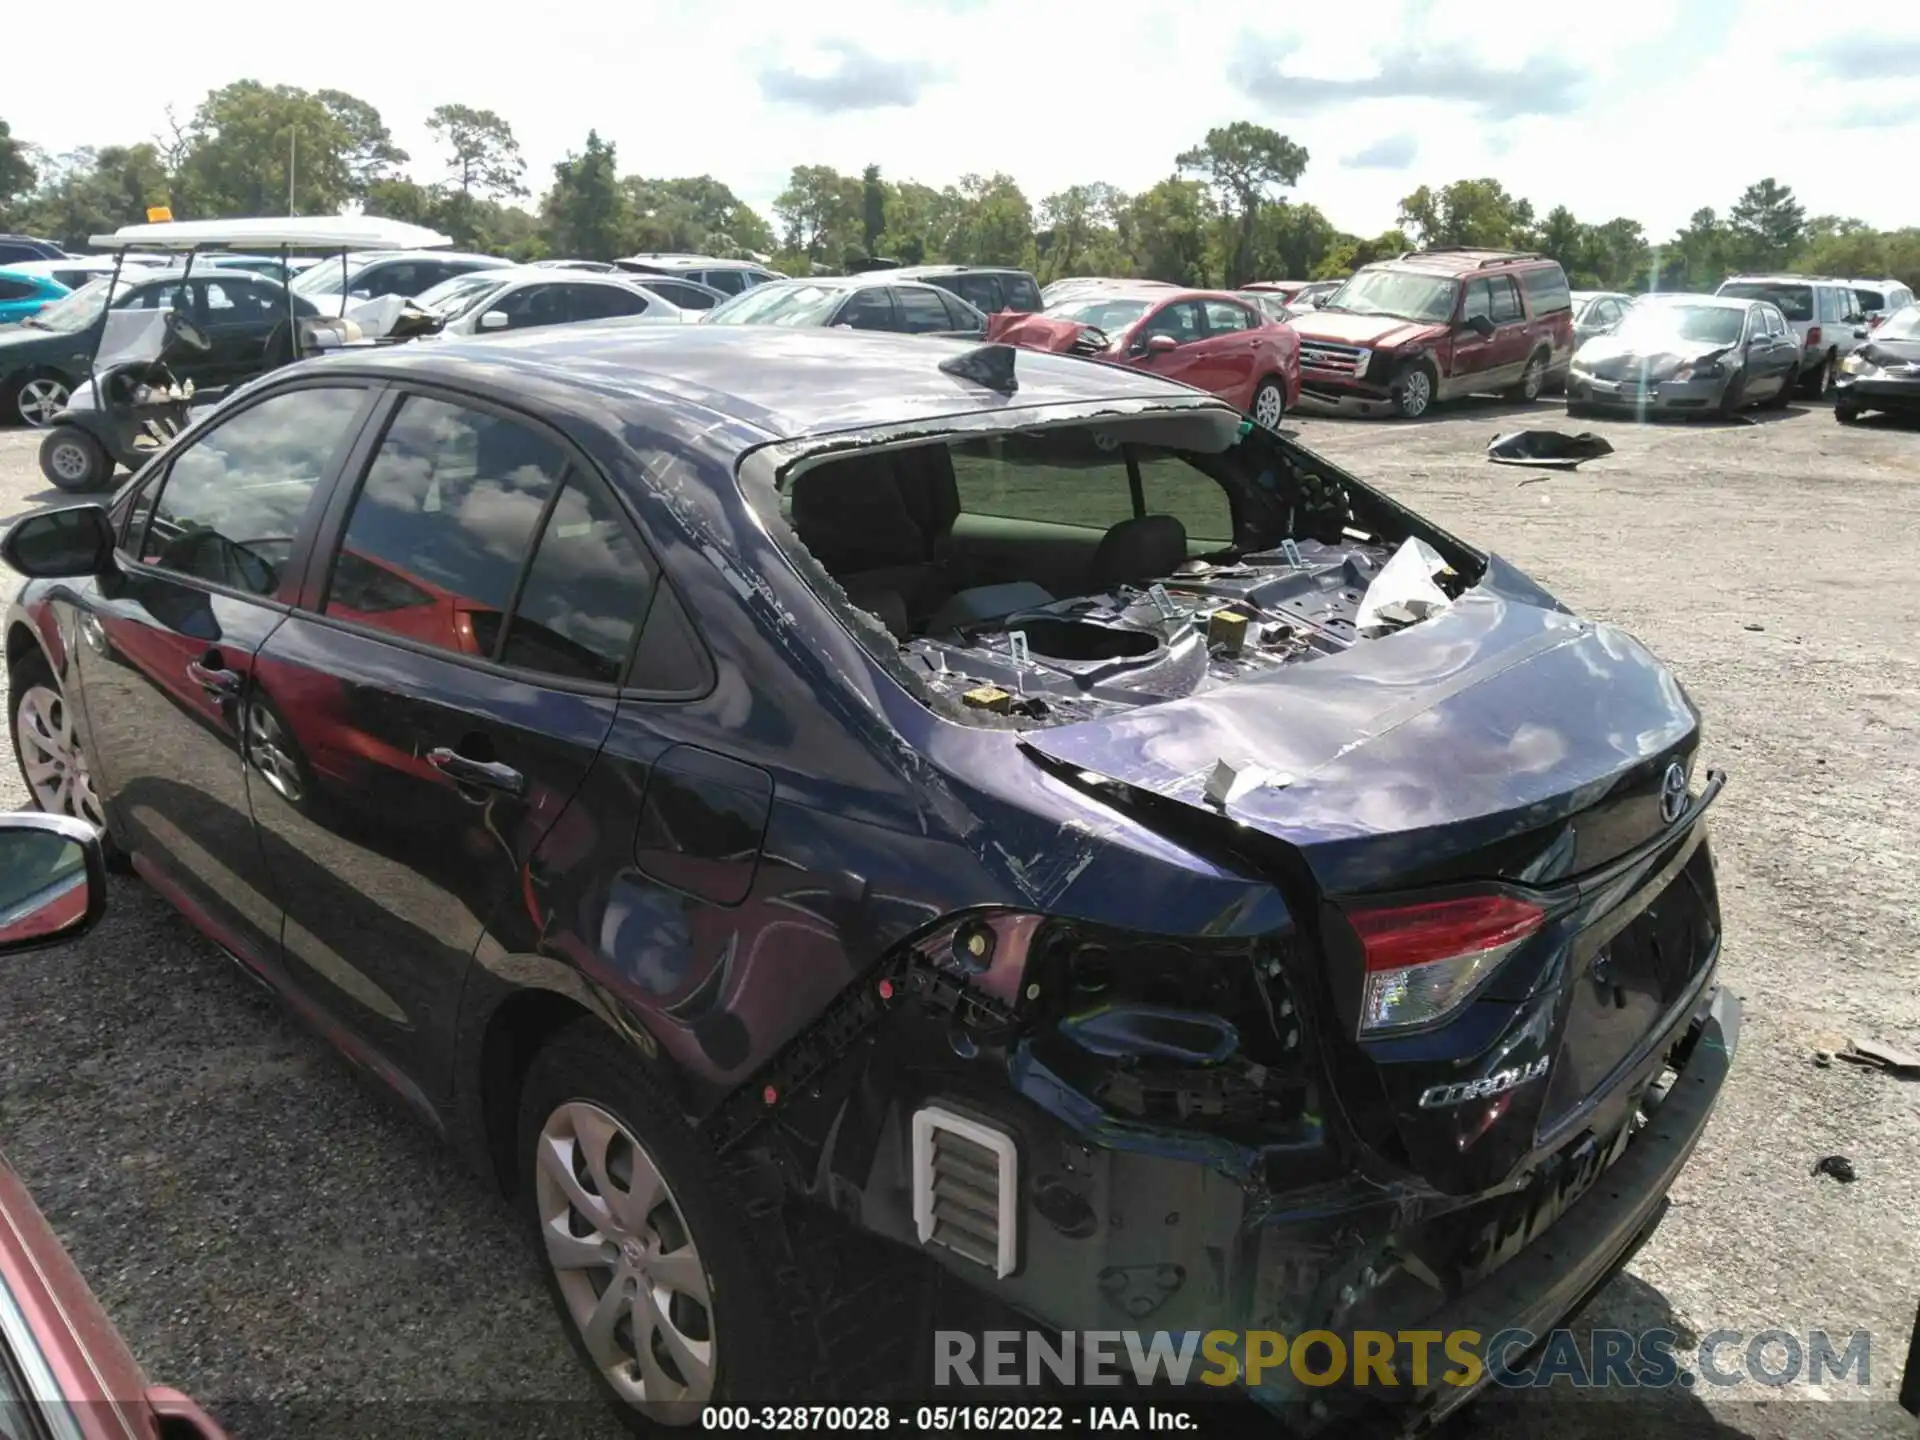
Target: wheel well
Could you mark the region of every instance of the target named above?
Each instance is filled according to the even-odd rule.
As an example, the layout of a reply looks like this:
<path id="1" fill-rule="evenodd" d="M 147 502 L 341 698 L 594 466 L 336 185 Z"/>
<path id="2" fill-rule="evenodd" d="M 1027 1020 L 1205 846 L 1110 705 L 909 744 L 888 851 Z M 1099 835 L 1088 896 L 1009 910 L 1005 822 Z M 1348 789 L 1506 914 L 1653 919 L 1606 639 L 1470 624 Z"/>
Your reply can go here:
<path id="1" fill-rule="evenodd" d="M 489 1020 L 480 1055 L 480 1108 L 487 1152 L 495 1178 L 503 1193 L 511 1193 L 518 1182 L 517 1132 L 522 1084 L 532 1060 L 555 1033 L 592 1013 L 576 1001 L 550 990 L 522 990 L 502 1001 Z"/>
<path id="2" fill-rule="evenodd" d="M 43 656 L 38 638 L 28 625 L 16 622 L 7 629 L 5 651 L 6 664 L 10 673 L 31 656 Z"/>

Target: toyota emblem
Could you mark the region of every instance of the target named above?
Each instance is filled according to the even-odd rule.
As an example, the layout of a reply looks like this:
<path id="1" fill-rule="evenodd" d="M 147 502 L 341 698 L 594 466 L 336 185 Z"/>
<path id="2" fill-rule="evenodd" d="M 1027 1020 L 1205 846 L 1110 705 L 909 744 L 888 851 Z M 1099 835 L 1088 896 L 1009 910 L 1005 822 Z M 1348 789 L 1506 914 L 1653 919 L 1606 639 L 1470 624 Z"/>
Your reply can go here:
<path id="1" fill-rule="evenodd" d="M 1674 760 L 1666 769 L 1660 788 L 1660 812 L 1664 822 L 1670 824 L 1676 822 L 1686 810 L 1689 797 L 1686 771 L 1680 762 Z"/>

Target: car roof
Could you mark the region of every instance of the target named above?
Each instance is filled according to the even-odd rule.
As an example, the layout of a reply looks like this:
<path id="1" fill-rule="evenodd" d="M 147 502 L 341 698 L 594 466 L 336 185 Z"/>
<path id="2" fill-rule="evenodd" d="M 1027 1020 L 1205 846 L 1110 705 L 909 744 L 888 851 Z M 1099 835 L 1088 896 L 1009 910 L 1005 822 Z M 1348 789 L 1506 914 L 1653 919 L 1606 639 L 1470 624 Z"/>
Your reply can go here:
<path id="1" fill-rule="evenodd" d="M 699 326 L 553 326 L 470 341 L 329 354 L 302 363 L 309 369 L 332 366 L 391 378 L 410 377 L 496 391 L 504 401 L 527 404 L 594 428 L 606 428 L 609 405 L 646 401 L 683 409 L 695 407 L 734 423 L 738 452 L 771 441 L 998 410 L 1009 403 L 994 392 L 939 370 L 941 363 L 981 347 L 978 341 L 811 327 Z M 1219 407 L 1223 401 L 1148 373 L 1039 351 L 1018 350 L 1015 363 L 1019 407 L 1120 401 Z"/>
<path id="2" fill-rule="evenodd" d="M 1687 292 L 1662 292 L 1641 296 L 1637 304 L 1683 304 L 1706 308 L 1745 309 L 1753 305 L 1771 303 L 1761 299 L 1750 297 L 1736 297 Z"/>
<path id="3" fill-rule="evenodd" d="M 948 275 L 968 273 L 1028 275 L 1028 272 L 1017 266 L 954 264 L 922 264 L 918 265 L 892 267 L 885 273 L 906 278 L 931 275 Z"/>
<path id="4" fill-rule="evenodd" d="M 674 268 L 704 269 L 727 268 L 769 270 L 769 267 L 749 259 L 727 259 L 695 254 L 661 252 L 657 253 L 640 253 L 620 258 L 629 263 L 670 266 Z"/>
<path id="5" fill-rule="evenodd" d="M 1372 263 L 1366 269 L 1395 267 L 1420 269 L 1432 273 L 1456 277 L 1488 270 L 1526 267 L 1544 264 L 1557 264 L 1550 257 L 1536 253 L 1477 247 L 1444 247 L 1406 252 L 1397 257 Z"/>
<path id="6" fill-rule="evenodd" d="M 404 262 L 421 260 L 466 262 L 479 261 L 502 268 L 520 268 L 519 263 L 505 258 L 472 252 L 415 249 L 411 250 L 381 250 L 348 252 L 344 257 L 349 267 L 359 267 L 379 262 L 394 261 Z M 338 267 L 340 256 L 322 258 L 316 267 L 330 265 Z"/>
<path id="7" fill-rule="evenodd" d="M 1722 286 L 1733 283 L 1797 284 L 1806 285 L 1819 284 L 1844 285 L 1851 283 L 1826 276 L 1790 274 L 1740 274 L 1729 276 L 1721 282 Z"/>

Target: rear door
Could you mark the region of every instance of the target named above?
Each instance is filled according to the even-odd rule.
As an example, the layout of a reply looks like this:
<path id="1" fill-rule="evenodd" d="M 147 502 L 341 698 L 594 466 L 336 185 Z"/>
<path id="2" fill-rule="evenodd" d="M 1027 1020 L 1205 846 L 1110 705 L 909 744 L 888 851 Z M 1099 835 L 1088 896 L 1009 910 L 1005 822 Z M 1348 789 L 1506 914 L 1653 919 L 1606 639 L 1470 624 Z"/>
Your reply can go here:
<path id="1" fill-rule="evenodd" d="M 834 326 L 865 330 L 897 331 L 902 328 L 890 288 L 881 286 L 871 286 L 854 291 L 842 303 L 831 322 Z"/>
<path id="2" fill-rule="evenodd" d="M 936 334 L 952 332 L 957 329 L 939 291 L 930 286 L 900 286 L 892 291 L 899 310 L 902 330 L 914 334 Z"/>
<path id="3" fill-rule="evenodd" d="M 1203 363 L 1199 370 L 1206 388 L 1237 403 L 1249 402 L 1259 356 L 1256 332 L 1261 322 L 1251 309 L 1230 300 L 1208 300 L 1202 305 L 1207 327 L 1207 337 L 1203 344 Z"/>
<path id="4" fill-rule="evenodd" d="M 1489 379 L 1500 386 L 1517 382 L 1537 344 L 1546 340 L 1546 336 L 1536 336 L 1528 320 L 1516 279 L 1508 274 L 1489 277 L 1490 314 L 1495 326 Z"/>
<path id="5" fill-rule="evenodd" d="M 287 614 L 327 490 L 362 424 L 374 392 L 352 381 L 287 387 L 252 399 L 179 448 L 147 478 L 127 512 L 114 582 L 91 587 L 74 654 L 89 722 L 96 771 L 116 832 L 150 878 L 228 949 L 258 968 L 270 969 L 280 946 L 281 900 L 267 880 L 251 817 L 249 774 L 242 757 L 257 651 Z"/>
<path id="6" fill-rule="evenodd" d="M 255 803 L 267 867 L 289 900 L 285 963 L 340 1032 L 421 1109 L 440 1108 L 462 985 L 481 933 L 502 908 L 523 905 L 530 857 L 585 775 L 611 724 L 624 659 L 652 594 L 653 569 L 593 470 L 557 435 L 529 417 L 450 393 L 394 393 L 331 504 L 297 610 L 259 654 L 260 730 L 274 734 L 274 778 Z"/>

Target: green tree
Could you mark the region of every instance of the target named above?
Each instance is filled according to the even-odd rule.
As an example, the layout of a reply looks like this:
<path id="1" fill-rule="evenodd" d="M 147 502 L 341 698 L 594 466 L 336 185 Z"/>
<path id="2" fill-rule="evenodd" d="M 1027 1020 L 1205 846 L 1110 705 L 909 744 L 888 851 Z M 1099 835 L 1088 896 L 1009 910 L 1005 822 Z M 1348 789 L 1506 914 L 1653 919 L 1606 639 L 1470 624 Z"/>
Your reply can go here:
<path id="1" fill-rule="evenodd" d="M 878 165 L 869 164 L 862 174 L 863 240 L 867 256 L 871 257 L 880 253 L 877 248 L 886 228 L 886 210 L 887 190 Z"/>
<path id="2" fill-rule="evenodd" d="M 1656 288 L 1665 291 L 1712 291 L 1732 268 L 1729 257 L 1734 241 L 1728 230 L 1712 207 L 1703 207 L 1693 213 L 1687 225 L 1678 232 L 1659 258 Z"/>
<path id="3" fill-rule="evenodd" d="M 1262 211 L 1255 252 L 1255 278 L 1305 278 L 1313 274 L 1327 257 L 1341 237 L 1331 222 L 1314 204 L 1282 202 L 1266 205 Z"/>
<path id="4" fill-rule="evenodd" d="M 407 153 L 396 146 L 376 107 L 344 91 L 322 88 L 315 97 L 334 118 L 344 139 L 341 157 L 356 198 L 364 198 L 374 183 L 392 177 L 409 159 Z"/>
<path id="5" fill-rule="evenodd" d="M 952 229 L 957 196 L 914 181 L 887 184 L 886 227 L 880 241 L 880 253 L 908 264 L 930 263 L 944 258 L 944 246 Z"/>
<path id="6" fill-rule="evenodd" d="M 1531 203 L 1511 196 L 1496 178 L 1485 177 L 1452 182 L 1436 192 L 1424 184 L 1400 201 L 1400 220 L 1423 247 L 1452 246 L 1507 248 L 1526 244 L 1534 219 Z"/>
<path id="7" fill-rule="evenodd" d="M 37 170 L 30 158 L 27 145 L 12 135 L 9 124 L 0 118 L 0 215 L 8 214 L 14 198 L 24 196 L 33 189 L 37 181 Z"/>
<path id="8" fill-rule="evenodd" d="M 508 122 L 493 111 L 456 104 L 436 106 L 427 119 L 427 128 L 446 150 L 446 183 L 463 195 L 500 199 L 527 195 L 524 182 L 525 164 L 516 138 Z"/>
<path id="9" fill-rule="evenodd" d="M 631 252 L 682 250 L 728 257 L 771 251 L 776 243 L 765 219 L 738 199 L 728 187 L 711 176 L 659 179 L 627 176 L 620 183 L 627 200 L 631 228 L 626 248 Z"/>
<path id="10" fill-rule="evenodd" d="M 1203 182 L 1184 179 L 1176 173 L 1131 199 L 1120 218 L 1120 236 L 1130 256 L 1133 275 L 1185 285 L 1204 285 L 1208 231 L 1216 215 Z"/>
<path id="11" fill-rule="evenodd" d="M 601 139 L 596 130 L 590 130 L 582 151 L 568 156 L 554 166 L 554 182 L 543 201 L 544 238 L 553 254 L 574 258 L 610 260 L 620 253 L 622 240 L 629 226 L 625 196 L 618 180 L 616 146 Z"/>
<path id="12" fill-rule="evenodd" d="M 1127 260 L 1118 238 L 1118 218 L 1128 198 L 1111 184 L 1095 182 L 1075 185 L 1046 197 L 1040 204 L 1040 230 L 1036 233 L 1037 273 L 1043 282 L 1091 271 L 1099 274 L 1127 264 Z"/>
<path id="13" fill-rule="evenodd" d="M 1317 280 L 1346 278 L 1361 266 L 1396 257 L 1414 248 L 1405 231 L 1395 228 L 1368 239 L 1346 235 L 1338 236 L 1319 265 L 1314 268 L 1311 278 Z"/>
<path id="14" fill-rule="evenodd" d="M 998 172 L 988 176 L 965 174 L 956 189 L 955 222 L 944 243 L 945 258 L 954 263 L 1032 267 L 1034 243 L 1032 208 L 1012 176 Z"/>
<path id="15" fill-rule="evenodd" d="M 75 151 L 49 164 L 41 185 L 16 211 L 21 228 L 75 250 L 87 246 L 92 236 L 145 220 L 147 206 L 169 202 L 169 182 L 156 148 L 148 142 L 129 147 L 113 146 Z"/>
<path id="16" fill-rule="evenodd" d="M 333 214 L 356 195 L 359 182 L 354 169 L 356 138 L 318 95 L 295 87 L 242 80 L 207 94 L 182 132 L 174 196 L 186 209 L 203 216 L 264 216 L 284 213 Z"/>
<path id="17" fill-rule="evenodd" d="M 784 249 L 814 262 L 829 258 L 838 262 L 849 246 L 856 245 L 864 225 L 861 182 L 855 177 L 844 175 L 827 165 L 795 166 L 790 173 L 789 185 L 773 203 L 774 214 L 782 228 Z"/>
<path id="18" fill-rule="evenodd" d="M 1616 217 L 1598 225 L 1585 227 L 1579 267 L 1584 274 L 1591 275 L 1601 289 L 1642 289 L 1648 283 L 1651 270 L 1651 249 L 1639 221 L 1626 217 Z"/>
<path id="19" fill-rule="evenodd" d="M 1748 186 L 1729 212 L 1728 227 L 1734 243 L 1736 263 L 1747 269 L 1770 269 L 1780 267 L 1802 242 L 1806 217 L 1804 208 L 1795 198 L 1791 189 L 1768 177 Z"/>
<path id="20" fill-rule="evenodd" d="M 1234 287 L 1254 278 L 1256 236 L 1261 208 L 1274 188 L 1295 186 L 1309 161 L 1309 151 L 1272 129 L 1245 121 L 1210 129 L 1202 143 L 1181 153 L 1175 161 L 1180 172 L 1201 172 L 1218 195 L 1221 208 L 1234 217 L 1236 239 L 1224 283 Z"/>

